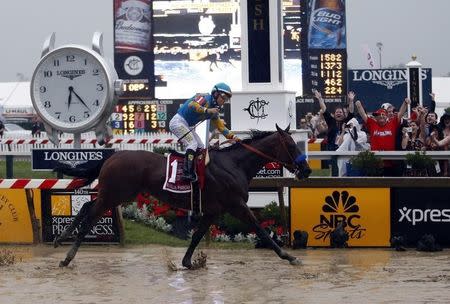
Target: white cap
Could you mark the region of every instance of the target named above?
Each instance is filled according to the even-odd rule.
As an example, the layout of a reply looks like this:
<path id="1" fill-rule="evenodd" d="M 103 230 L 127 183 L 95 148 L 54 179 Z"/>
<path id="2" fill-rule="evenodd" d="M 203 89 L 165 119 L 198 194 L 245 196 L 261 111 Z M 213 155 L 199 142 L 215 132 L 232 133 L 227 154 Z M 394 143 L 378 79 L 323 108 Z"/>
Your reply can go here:
<path id="1" fill-rule="evenodd" d="M 386 110 L 390 107 L 393 107 L 393 105 L 389 103 L 383 103 L 381 106 L 381 108 Z"/>

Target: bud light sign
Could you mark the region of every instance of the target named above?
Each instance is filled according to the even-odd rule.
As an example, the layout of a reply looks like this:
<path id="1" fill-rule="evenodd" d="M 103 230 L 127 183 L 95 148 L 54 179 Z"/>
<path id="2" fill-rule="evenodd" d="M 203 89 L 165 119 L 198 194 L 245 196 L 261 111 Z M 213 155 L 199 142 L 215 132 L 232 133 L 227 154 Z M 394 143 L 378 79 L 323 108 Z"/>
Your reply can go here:
<path id="1" fill-rule="evenodd" d="M 401 236 L 405 238 L 406 243 L 410 246 L 415 246 L 420 238 L 426 234 L 432 234 L 439 245 L 449 247 L 450 245 L 450 236 L 448 231 L 450 231 L 450 207 L 448 200 L 450 193 L 449 189 L 436 188 L 418 189 L 409 188 L 405 189 L 392 189 L 391 218 L 391 230 L 393 236 Z"/>
<path id="2" fill-rule="evenodd" d="M 398 110 L 406 97 L 408 93 L 407 88 L 407 69 L 375 69 L 359 70 L 348 70 L 348 90 L 355 91 L 357 100 L 361 100 L 366 111 L 370 112 L 375 111 L 385 102 L 389 102 Z M 432 90 L 432 69 L 422 69 L 420 77 L 422 81 L 422 98 L 424 106 L 429 106 L 431 102 L 429 94 Z"/>
<path id="3" fill-rule="evenodd" d="M 345 0 L 310 0 L 309 3 L 311 12 L 308 29 L 308 47 L 311 49 L 345 49 L 346 47 L 345 7 Z"/>

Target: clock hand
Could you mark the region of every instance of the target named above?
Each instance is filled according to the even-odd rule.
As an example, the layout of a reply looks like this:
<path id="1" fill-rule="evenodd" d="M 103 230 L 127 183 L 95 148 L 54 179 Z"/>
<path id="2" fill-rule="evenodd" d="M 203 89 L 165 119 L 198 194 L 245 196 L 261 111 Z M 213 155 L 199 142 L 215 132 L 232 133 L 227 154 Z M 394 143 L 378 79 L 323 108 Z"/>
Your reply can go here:
<path id="1" fill-rule="evenodd" d="M 72 88 L 71 86 L 68 88 L 70 93 L 69 92 L 68 101 L 68 108 L 70 108 L 72 97 L 73 86 Z"/>
<path id="2" fill-rule="evenodd" d="M 72 89 L 72 91 L 75 95 L 86 108 L 90 111 L 90 109 L 87 105 L 77 93 Z"/>

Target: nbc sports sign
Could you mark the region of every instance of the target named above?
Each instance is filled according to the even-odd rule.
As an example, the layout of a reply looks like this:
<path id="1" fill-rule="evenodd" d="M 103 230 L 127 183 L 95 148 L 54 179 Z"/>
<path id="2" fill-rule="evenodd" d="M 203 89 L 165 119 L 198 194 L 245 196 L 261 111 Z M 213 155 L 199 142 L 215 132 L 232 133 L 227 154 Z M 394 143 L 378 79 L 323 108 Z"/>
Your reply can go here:
<path id="1" fill-rule="evenodd" d="M 298 230 L 306 231 L 309 235 L 308 240 L 308 246 L 330 246 L 330 234 L 336 227 L 339 222 L 343 221 L 347 224 L 345 228 L 349 235 L 348 246 L 390 246 L 390 188 L 290 188 L 290 194 L 291 232 Z"/>

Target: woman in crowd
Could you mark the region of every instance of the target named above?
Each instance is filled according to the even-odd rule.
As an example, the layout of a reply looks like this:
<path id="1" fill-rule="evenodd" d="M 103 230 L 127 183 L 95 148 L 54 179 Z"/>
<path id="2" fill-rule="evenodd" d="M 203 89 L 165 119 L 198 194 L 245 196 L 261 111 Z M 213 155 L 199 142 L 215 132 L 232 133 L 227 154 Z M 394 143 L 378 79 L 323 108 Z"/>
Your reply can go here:
<path id="1" fill-rule="evenodd" d="M 338 148 L 336 151 L 363 151 L 370 150 L 370 146 L 367 142 L 367 134 L 362 130 L 360 125 L 356 118 L 352 118 L 342 127 L 342 131 L 337 140 Z M 348 160 L 341 157 L 337 160 L 338 170 L 338 175 L 343 176 L 347 175 L 347 166 Z"/>
<path id="2" fill-rule="evenodd" d="M 402 131 L 402 135 L 403 135 L 401 144 L 402 150 L 413 151 L 420 151 L 425 150 L 425 135 L 419 126 L 416 120 L 413 120 L 408 123 L 407 127 L 403 127 Z"/>

